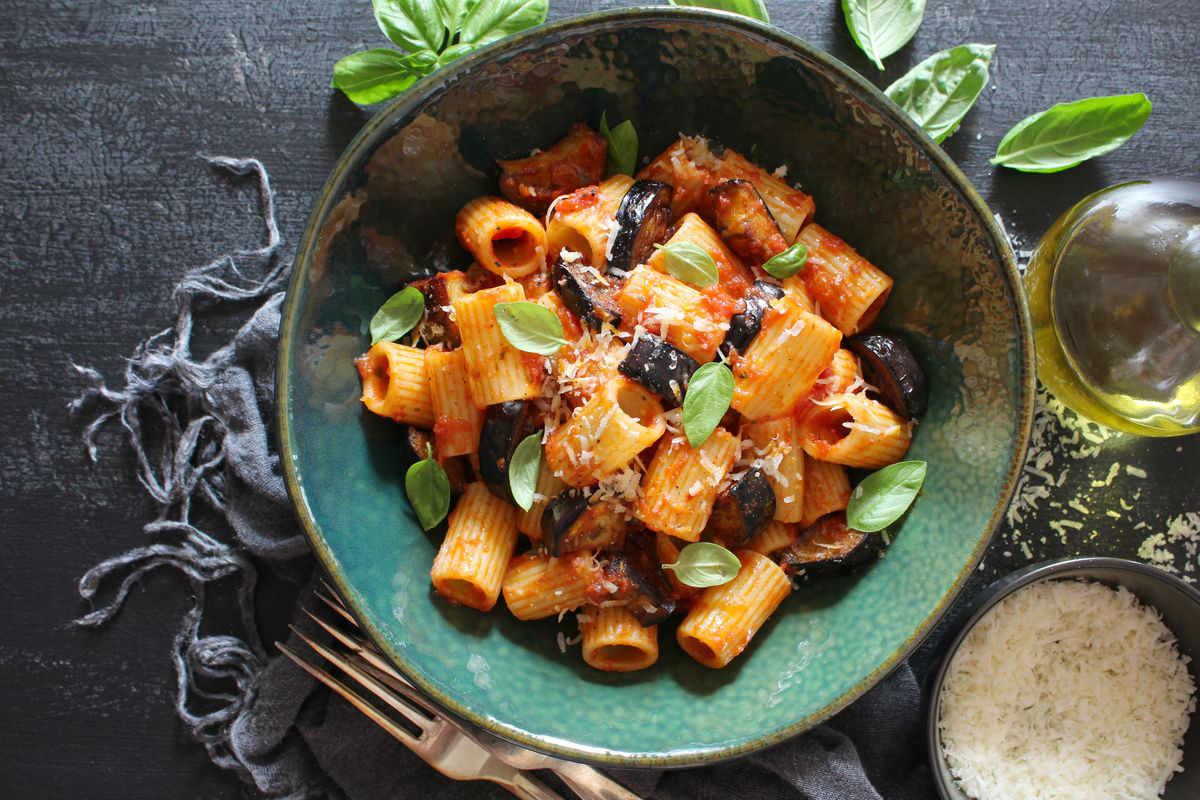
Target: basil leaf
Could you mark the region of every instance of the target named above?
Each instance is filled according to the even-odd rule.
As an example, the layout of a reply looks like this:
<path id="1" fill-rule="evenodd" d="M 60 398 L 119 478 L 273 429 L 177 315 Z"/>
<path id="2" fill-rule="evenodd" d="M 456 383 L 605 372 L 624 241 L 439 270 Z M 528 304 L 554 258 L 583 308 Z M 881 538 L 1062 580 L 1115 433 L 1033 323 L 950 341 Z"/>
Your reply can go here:
<path id="1" fill-rule="evenodd" d="M 702 289 L 715 285 L 719 279 L 718 267 L 710 254 L 698 245 L 690 242 L 680 242 L 664 246 L 656 243 L 655 248 L 663 252 L 666 267 L 669 273 L 679 279 Z"/>
<path id="2" fill-rule="evenodd" d="M 770 22 L 766 7 L 762 0 L 669 0 L 670 5 L 700 7 L 728 11 L 757 19 L 763 22 Z"/>
<path id="3" fill-rule="evenodd" d="M 884 69 L 882 60 L 894 53 L 910 41 L 922 22 L 925 9 L 925 0 L 842 0 L 843 12 L 848 29 L 855 42 L 880 70 Z"/>
<path id="4" fill-rule="evenodd" d="M 927 461 L 911 460 L 896 463 L 875 472 L 865 478 L 854 490 L 846 510 L 846 520 L 848 527 L 864 532 L 875 532 L 885 528 L 904 514 L 916 497 L 925 479 L 927 471 Z"/>
<path id="5" fill-rule="evenodd" d="M 372 0 L 375 18 L 382 32 L 397 46 L 407 50 L 430 50 L 436 52 L 442 48 L 445 36 L 445 27 L 437 2 L 433 0 Z"/>
<path id="6" fill-rule="evenodd" d="M 638 136 L 631 120 L 626 120 L 610 130 L 606 118 L 606 112 L 602 112 L 600 124 L 600 132 L 606 138 L 608 143 L 606 168 L 609 175 L 620 174 L 633 175 L 636 165 L 639 146 Z"/>
<path id="7" fill-rule="evenodd" d="M 692 587 L 703 588 L 725 584 L 736 577 L 741 567 L 741 562 L 735 554 L 722 546 L 709 542 L 697 542 L 686 545 L 680 552 L 676 562 L 662 565 L 663 569 L 672 569 L 680 582 Z"/>
<path id="8" fill-rule="evenodd" d="M 555 354 L 566 342 L 561 321 L 554 312 L 538 304 L 526 301 L 498 303 L 494 306 L 494 315 L 506 340 L 519 350 L 548 356 Z"/>
<path id="9" fill-rule="evenodd" d="M 447 48 L 438 58 L 438 67 L 442 66 L 473 51 L 475 49 L 473 45 L 467 44 L 455 44 Z"/>
<path id="10" fill-rule="evenodd" d="M 699 447 L 713 432 L 729 408 L 734 390 L 734 376 L 727 365 L 717 362 L 709 362 L 699 367 L 692 375 L 688 383 L 684 399 L 682 417 L 685 434 L 692 447 Z"/>
<path id="11" fill-rule="evenodd" d="M 528 511 L 533 502 L 540 469 L 542 448 L 542 430 L 525 437 L 517 446 L 510 460 L 508 480 L 513 499 L 522 510 Z"/>
<path id="12" fill-rule="evenodd" d="M 368 105 L 384 101 L 404 91 L 425 73 L 415 66 L 412 57 L 386 47 L 352 53 L 335 63 L 331 86 L 344 92 L 352 102 L 362 105 Z"/>
<path id="13" fill-rule="evenodd" d="M 885 94 L 913 118 L 934 141 L 940 143 L 953 134 L 988 82 L 988 69 L 996 45 L 965 44 L 936 53 L 919 63 L 885 90 Z"/>
<path id="14" fill-rule="evenodd" d="M 425 302 L 423 294 L 417 289 L 410 286 L 392 295 L 377 311 L 372 318 L 370 323 L 371 345 L 382 341 L 395 341 L 408 332 L 420 322 L 425 310 Z"/>
<path id="15" fill-rule="evenodd" d="M 450 484 L 444 469 L 431 456 L 413 464 L 407 471 L 405 477 L 406 493 L 423 529 L 428 530 L 434 527 L 446 517 L 450 504 Z"/>
<path id="16" fill-rule="evenodd" d="M 500 39 L 508 35 L 543 23 L 546 18 L 549 0 L 481 0 L 475 4 L 469 2 L 462 28 L 460 41 L 480 47 Z"/>
<path id="17" fill-rule="evenodd" d="M 1089 98 L 1055 106 L 1022 120 L 1003 137 L 991 162 L 1021 171 L 1047 173 L 1064 170 L 1092 158 L 1114 150 L 1130 138 L 1143 124 L 1153 109 L 1151 103 L 1144 93 Z"/>
<path id="18" fill-rule="evenodd" d="M 762 269 L 772 276 L 778 279 L 786 279 L 798 273 L 806 264 L 808 253 L 807 247 L 803 243 L 797 242 L 784 251 L 774 256 L 762 265 Z"/>
<path id="19" fill-rule="evenodd" d="M 451 40 L 460 32 L 462 23 L 465 15 L 469 10 L 470 0 L 435 0 L 435 6 L 438 12 Z"/>

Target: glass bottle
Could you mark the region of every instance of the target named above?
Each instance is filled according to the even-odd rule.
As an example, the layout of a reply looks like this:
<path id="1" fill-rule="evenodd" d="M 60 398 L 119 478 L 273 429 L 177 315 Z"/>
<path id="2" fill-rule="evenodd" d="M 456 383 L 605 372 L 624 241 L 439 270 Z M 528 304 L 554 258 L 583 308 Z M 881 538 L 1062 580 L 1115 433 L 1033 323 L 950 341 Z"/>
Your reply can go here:
<path id="1" fill-rule="evenodd" d="M 1024 280 L 1032 315 L 1040 380 L 1063 402 L 1086 417 L 1111 427 L 1142 435 L 1169 436 L 1200 431 L 1200 182 L 1176 178 L 1125 182 L 1089 195 L 1061 216 L 1043 236 L 1031 258 Z"/>

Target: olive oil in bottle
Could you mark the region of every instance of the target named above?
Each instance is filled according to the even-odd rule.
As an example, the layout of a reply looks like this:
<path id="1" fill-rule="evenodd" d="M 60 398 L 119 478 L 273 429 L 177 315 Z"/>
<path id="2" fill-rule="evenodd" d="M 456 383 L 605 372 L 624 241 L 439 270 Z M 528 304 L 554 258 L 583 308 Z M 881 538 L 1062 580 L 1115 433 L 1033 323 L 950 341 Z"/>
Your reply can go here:
<path id="1" fill-rule="evenodd" d="M 1200 431 L 1200 182 L 1175 179 L 1156 179 L 1119 184 L 1086 197 L 1063 215 L 1044 235 L 1031 259 L 1024 279 L 1033 320 L 1039 377 L 1060 400 L 1082 415 L 1113 428 L 1148 436 L 1170 436 Z"/>

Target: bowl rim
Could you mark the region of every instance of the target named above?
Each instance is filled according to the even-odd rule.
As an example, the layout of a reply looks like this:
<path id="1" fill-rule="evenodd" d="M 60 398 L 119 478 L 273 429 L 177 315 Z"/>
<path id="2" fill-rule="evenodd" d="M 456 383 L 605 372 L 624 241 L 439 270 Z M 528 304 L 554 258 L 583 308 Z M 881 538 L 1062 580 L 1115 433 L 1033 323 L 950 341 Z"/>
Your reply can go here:
<path id="1" fill-rule="evenodd" d="M 1011 245 L 990 208 L 953 160 L 879 89 L 846 64 L 780 28 L 732 13 L 694 7 L 638 6 L 577 15 L 515 34 L 459 59 L 420 80 L 368 120 L 339 157 L 313 206 L 297 251 L 282 310 L 276 376 L 276 426 L 286 489 L 302 528 L 323 569 L 373 642 L 424 694 L 450 715 L 518 745 L 570 760 L 607 766 L 653 768 L 697 766 L 727 760 L 765 749 L 811 729 L 855 701 L 886 676 L 922 643 L 954 602 L 991 541 L 1016 488 L 1032 431 L 1035 395 L 1034 345 L 1031 318 Z M 323 537 L 300 482 L 291 433 L 291 361 L 300 309 L 298 288 L 308 276 L 322 223 L 337 200 L 336 194 L 366 148 L 392 123 L 480 64 L 524 48 L 548 35 L 615 22 L 700 23 L 716 29 L 731 29 L 769 41 L 834 73 L 849 89 L 872 103 L 873 109 L 909 136 L 978 215 L 999 257 L 1002 272 L 1009 283 L 1016 313 L 1018 345 L 1017 439 L 996 502 L 970 558 L 932 612 L 892 654 L 833 703 L 781 728 L 742 743 L 676 752 L 629 753 L 606 750 L 534 734 L 477 712 L 430 684 L 383 635 L 363 609 Z"/>
<path id="2" fill-rule="evenodd" d="M 1019 590 L 1040 582 L 1077 577 L 1088 579 L 1088 574 L 1098 569 L 1103 569 L 1149 577 L 1180 593 L 1200 611 L 1200 591 L 1179 577 L 1160 568 L 1136 560 L 1099 556 L 1078 556 L 1039 562 L 1022 568 L 994 581 L 969 603 L 971 612 L 947 647 L 929 687 L 926 715 L 926 741 L 930 766 L 940 800 L 959 800 L 966 793 L 956 789 L 958 795 L 951 793 L 955 783 L 941 750 L 941 739 L 938 721 L 942 689 L 951 661 L 966 637 L 979 621 L 999 603 Z"/>

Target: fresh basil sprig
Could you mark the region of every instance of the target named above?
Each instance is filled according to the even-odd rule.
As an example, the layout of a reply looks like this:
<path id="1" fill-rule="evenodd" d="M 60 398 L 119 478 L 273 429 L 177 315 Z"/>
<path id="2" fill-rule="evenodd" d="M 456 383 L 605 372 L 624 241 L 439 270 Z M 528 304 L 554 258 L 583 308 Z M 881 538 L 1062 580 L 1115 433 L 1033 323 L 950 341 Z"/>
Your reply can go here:
<path id="1" fill-rule="evenodd" d="M 767 10 L 763 0 L 669 0 L 670 5 L 679 6 L 690 6 L 721 10 L 736 13 L 766 22 L 770 22 Z"/>
<path id="2" fill-rule="evenodd" d="M 511 34 L 544 22 L 549 0 L 373 0 L 374 15 L 381 30 L 403 52 L 380 48 L 357 52 L 343 58 L 335 64 L 331 86 L 342 90 L 352 101 L 363 105 L 381 102 L 402 92 L 418 79 L 459 57 Z"/>
<path id="3" fill-rule="evenodd" d="M 672 570 L 680 582 L 692 587 L 703 588 L 722 585 L 736 577 L 741 567 L 741 562 L 735 554 L 722 546 L 709 542 L 695 542 L 683 547 L 675 563 L 663 564 L 662 568 Z"/>
<path id="4" fill-rule="evenodd" d="M 976 101 L 989 79 L 988 69 L 996 45 L 970 43 L 938 52 L 925 59 L 885 89 L 885 94 L 914 119 L 935 142 L 941 142 L 954 133 L 963 118 Z"/>
<path id="5" fill-rule="evenodd" d="M 510 460 L 508 480 L 513 499 L 522 510 L 528 511 L 533 503 L 540 469 L 542 448 L 541 444 L 542 430 L 525 437 L 517 446 Z"/>
<path id="6" fill-rule="evenodd" d="M 655 248 L 662 251 L 667 271 L 676 278 L 702 289 L 715 285 L 719 279 L 719 270 L 712 256 L 700 246 L 690 242 L 678 242 L 664 246 L 656 243 Z"/>
<path id="7" fill-rule="evenodd" d="M 1097 97 L 1057 105 L 1022 120 L 1003 137 L 991 162 L 1021 171 L 1047 173 L 1065 170 L 1087 160 L 1107 153 L 1122 145 L 1140 128 L 1151 113 L 1152 104 L 1144 93 Z"/>
<path id="8" fill-rule="evenodd" d="M 606 139 L 608 144 L 606 169 L 609 175 L 622 174 L 633 175 L 636 165 L 639 147 L 638 135 L 631 120 L 626 120 L 611 129 L 607 126 L 606 111 L 602 113 L 600 124 L 600 132 Z"/>
<path id="9" fill-rule="evenodd" d="M 796 242 L 784 251 L 774 256 L 762 265 L 762 269 L 770 275 L 781 280 L 791 277 L 799 272 L 806 264 L 808 253 L 807 247 L 802 242 Z"/>
<path id="10" fill-rule="evenodd" d="M 915 499 L 925 479 L 927 471 L 927 461 L 911 460 L 896 463 L 875 472 L 865 478 L 854 490 L 846 510 L 846 523 L 850 528 L 868 533 L 882 530 L 902 516 Z"/>
<path id="11" fill-rule="evenodd" d="M 922 22 L 925 9 L 925 0 L 842 0 L 843 12 L 848 29 L 855 42 L 880 70 L 884 70 L 883 59 L 893 54 L 910 41 Z"/>
<path id="12" fill-rule="evenodd" d="M 442 467 L 433 457 L 432 447 L 426 458 L 418 461 L 408 468 L 405 477 L 406 493 L 423 529 L 430 530 L 445 518 L 449 510 L 450 502 L 450 486 L 447 474 Z"/>
<path id="13" fill-rule="evenodd" d="M 683 404 L 682 420 L 685 434 L 692 447 L 698 447 L 706 441 L 718 425 L 730 406 L 734 390 L 734 377 L 728 366 L 719 362 L 709 362 L 699 367 L 692 375 L 688 382 Z"/>
<path id="14" fill-rule="evenodd" d="M 508 342 L 521 351 L 548 356 L 554 355 L 566 342 L 561 321 L 555 313 L 546 307 L 527 301 L 496 303 L 493 310 L 502 333 Z"/>
<path id="15" fill-rule="evenodd" d="M 371 345 L 384 341 L 395 341 L 407 333 L 420 322 L 425 310 L 425 302 L 423 294 L 417 289 L 410 286 L 394 294 L 379 308 L 370 321 Z"/>

